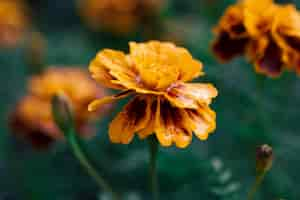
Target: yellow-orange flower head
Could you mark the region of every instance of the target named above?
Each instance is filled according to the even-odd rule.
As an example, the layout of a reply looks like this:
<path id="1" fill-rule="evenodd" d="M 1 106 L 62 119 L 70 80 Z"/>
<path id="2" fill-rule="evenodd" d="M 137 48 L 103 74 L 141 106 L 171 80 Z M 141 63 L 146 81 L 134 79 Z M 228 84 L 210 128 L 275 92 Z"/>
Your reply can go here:
<path id="1" fill-rule="evenodd" d="M 91 132 L 87 129 L 89 128 L 88 123 L 95 116 L 91 113 L 87 111 L 87 107 L 90 101 L 105 95 L 105 90 L 97 85 L 91 78 L 90 80 L 88 73 L 83 70 L 76 68 L 54 68 L 50 67 L 43 74 L 34 76 L 30 79 L 28 87 L 28 94 L 20 100 L 17 106 L 12 119 L 12 126 L 13 130 L 27 138 L 30 139 L 34 146 L 42 148 L 47 146 L 51 141 L 63 138 L 63 135 L 55 124 L 53 120 L 51 109 L 51 99 L 56 94 L 62 92 L 67 96 L 71 103 L 74 111 L 74 117 L 78 131 L 83 137 L 87 137 L 91 136 Z"/>
<path id="2" fill-rule="evenodd" d="M 102 105 L 109 102 L 123 98 L 131 94 L 136 95 L 116 117 L 109 126 L 109 134 L 110 140 L 114 143 L 121 143 L 126 144 L 130 143 L 136 132 L 142 139 L 154 133 L 162 146 L 171 146 L 174 142 L 177 147 L 184 148 L 189 145 L 192 139 L 192 131 L 199 138 L 204 141 L 208 136 L 216 128 L 216 117 L 215 112 L 210 109 L 209 106 L 213 98 L 217 96 L 217 90 L 213 85 L 201 83 L 185 83 L 203 74 L 201 62 L 195 60 L 187 50 L 167 42 L 151 41 L 146 43 L 140 43 L 130 42 L 130 53 L 126 55 L 122 52 L 108 49 L 103 50 L 99 52 L 94 60 L 90 64 L 90 71 L 94 79 L 108 87 L 122 90 L 122 93 L 93 101 L 89 106 L 89 111 L 94 111 Z"/>
<path id="3" fill-rule="evenodd" d="M 128 33 L 136 30 L 139 25 L 146 23 L 147 19 L 155 16 L 162 4 L 162 0 L 81 0 L 79 6 L 80 14 L 85 21 L 91 28 L 95 30 L 104 29 L 117 33 Z"/>
<path id="4" fill-rule="evenodd" d="M 28 26 L 28 18 L 27 14 L 26 7 L 22 1 L 20 0 L 1 0 L 0 3 L 0 47 L 15 47 L 24 34 Z"/>
<path id="5" fill-rule="evenodd" d="M 217 37 L 213 44 L 213 50 L 215 54 L 221 61 L 226 62 L 239 55 L 245 54 L 254 64 L 256 71 L 271 77 L 278 77 L 286 66 L 289 69 L 293 69 L 299 72 L 300 44 L 299 36 L 300 24 L 300 14 L 293 5 L 282 5 L 276 4 L 271 0 L 243 0 L 227 9 L 214 30 Z"/>

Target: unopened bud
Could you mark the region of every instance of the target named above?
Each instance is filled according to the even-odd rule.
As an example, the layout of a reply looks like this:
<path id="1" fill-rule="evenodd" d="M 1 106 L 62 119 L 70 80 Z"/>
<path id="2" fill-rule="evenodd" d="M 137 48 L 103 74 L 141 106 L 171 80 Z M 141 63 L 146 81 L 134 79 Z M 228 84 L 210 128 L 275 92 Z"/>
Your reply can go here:
<path id="1" fill-rule="evenodd" d="M 52 112 L 53 118 L 56 124 L 64 133 L 69 130 L 73 127 L 73 115 L 71 105 L 71 103 L 68 98 L 63 92 L 56 94 L 52 99 Z"/>
<path id="2" fill-rule="evenodd" d="M 257 148 L 256 153 L 256 169 L 257 173 L 265 173 L 271 169 L 273 162 L 273 151 L 271 146 L 265 144 Z"/>

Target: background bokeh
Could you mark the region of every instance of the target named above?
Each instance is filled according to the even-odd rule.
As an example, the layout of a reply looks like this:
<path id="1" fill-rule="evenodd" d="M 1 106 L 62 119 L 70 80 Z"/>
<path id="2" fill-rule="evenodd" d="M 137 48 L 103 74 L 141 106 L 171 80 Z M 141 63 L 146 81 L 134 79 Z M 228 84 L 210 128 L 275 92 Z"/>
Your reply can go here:
<path id="1" fill-rule="evenodd" d="M 213 107 L 217 113 L 217 130 L 205 143 L 194 138 L 192 145 L 182 150 L 174 148 L 159 148 L 158 165 L 161 195 L 161 199 L 243 200 L 254 178 L 255 147 L 265 143 L 272 145 L 275 155 L 275 161 L 272 169 L 266 177 L 257 199 L 266 200 L 280 199 L 293 200 L 300 199 L 300 157 L 300 128 L 299 124 L 300 92 L 300 79 L 293 73 L 285 72 L 279 79 L 269 79 L 255 73 L 252 66 L 243 57 L 226 64 L 221 64 L 216 61 L 209 48 L 213 37 L 211 30 L 226 7 L 236 1 L 230 0 L 168 0 L 160 17 L 168 22 L 168 32 L 173 33 L 170 40 L 176 35 L 181 38 L 180 43 L 190 50 L 191 54 L 203 62 L 206 75 L 201 81 L 210 81 L 219 89 L 219 95 L 214 102 Z M 26 48 L 21 46 L 20 48 L 0 50 L 0 118 L 0 199 L 59 200 L 94 200 L 98 199 L 105 200 L 105 196 L 97 187 L 91 178 L 87 176 L 64 143 L 59 143 L 49 150 L 38 152 L 32 149 L 28 143 L 13 136 L 7 126 L 8 116 L 18 99 L 24 95 L 29 68 L 25 61 Z M 147 39 L 139 32 L 126 36 L 114 35 L 107 32 L 93 33 L 82 23 L 73 0 L 32 0 L 27 2 L 31 8 L 35 30 L 41 32 L 47 42 L 45 64 L 50 65 L 81 65 L 86 68 L 89 62 L 95 55 L 97 51 L 103 48 L 113 48 L 128 51 L 128 41 L 143 41 Z M 147 142 L 136 139 L 129 145 L 116 145 L 109 142 L 107 134 L 108 123 L 126 101 L 124 100 L 110 113 L 101 120 L 96 138 L 86 142 L 88 151 L 96 162 L 101 173 L 120 191 L 127 194 L 127 199 L 151 199 L 148 190 L 147 166 L 148 162 Z M 300 2 L 293 1 L 300 6 Z"/>

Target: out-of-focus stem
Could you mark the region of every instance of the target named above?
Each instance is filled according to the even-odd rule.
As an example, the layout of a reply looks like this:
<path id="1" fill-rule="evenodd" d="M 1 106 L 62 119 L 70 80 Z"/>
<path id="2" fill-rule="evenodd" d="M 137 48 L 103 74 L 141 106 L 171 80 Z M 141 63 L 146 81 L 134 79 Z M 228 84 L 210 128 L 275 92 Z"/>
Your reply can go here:
<path id="1" fill-rule="evenodd" d="M 159 198 L 158 182 L 157 171 L 156 161 L 157 161 L 158 146 L 158 142 L 155 136 L 150 136 L 148 140 L 149 144 L 149 151 L 150 157 L 149 168 L 150 184 L 153 200 L 158 200 Z"/>
<path id="2" fill-rule="evenodd" d="M 264 179 L 266 173 L 262 173 L 258 175 L 257 174 L 255 181 L 250 190 L 248 194 L 248 196 L 247 200 L 254 200 L 255 196 L 255 195 L 257 192 L 261 184 Z"/>
<path id="3" fill-rule="evenodd" d="M 100 188 L 109 193 L 112 195 L 113 200 L 120 200 L 119 196 L 114 192 L 112 188 L 105 180 L 97 171 L 95 167 L 91 164 L 90 160 L 85 152 L 82 148 L 80 144 L 79 139 L 76 134 L 74 130 L 70 130 L 67 136 L 67 139 L 70 146 L 75 156 L 83 167 L 84 167 L 87 173 L 93 178 Z"/>

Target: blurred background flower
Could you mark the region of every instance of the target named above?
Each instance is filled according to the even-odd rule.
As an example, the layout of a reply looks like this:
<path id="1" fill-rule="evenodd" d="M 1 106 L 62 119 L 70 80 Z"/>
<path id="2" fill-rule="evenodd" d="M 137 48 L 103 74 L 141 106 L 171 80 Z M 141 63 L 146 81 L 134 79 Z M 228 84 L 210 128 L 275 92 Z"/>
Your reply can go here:
<path id="1" fill-rule="evenodd" d="M 19 101 L 13 114 L 11 120 L 11 127 L 17 135 L 22 135 L 25 139 L 29 139 L 33 146 L 37 148 L 46 148 L 53 140 L 62 140 L 64 137 L 60 130 L 55 124 L 53 120 L 51 108 L 51 100 L 54 95 L 62 91 L 69 99 L 74 111 L 75 123 L 78 132 L 84 137 L 90 137 L 96 132 L 89 128 L 91 118 L 100 117 L 100 112 L 96 113 L 89 113 L 87 110 L 87 106 L 91 100 L 104 96 L 106 92 L 103 88 L 99 87 L 89 78 L 88 73 L 77 68 L 57 68 L 51 67 L 41 74 L 33 76 L 28 83 L 28 94 Z M 107 106 L 101 110 L 101 114 L 105 113 Z"/>
<path id="2" fill-rule="evenodd" d="M 30 21 L 29 20 L 29 14 L 28 9 L 24 1 L 22 0 L 1 0 L 0 3 L 0 47 L 14 47 L 19 44 L 18 43 L 24 39 L 24 35 L 25 35 L 29 28 Z"/>
<path id="3" fill-rule="evenodd" d="M 300 27 L 299 21 L 300 15 L 294 5 L 283 5 L 277 4 L 271 0 L 258 1 L 254 0 L 246 0 L 238 2 L 238 3 L 227 8 L 224 14 L 220 19 L 219 24 L 215 27 L 214 31 L 217 37 L 213 45 L 213 50 L 217 57 L 222 61 L 228 61 L 237 56 L 245 54 L 255 66 L 256 72 L 272 77 L 278 77 L 284 69 L 294 70 L 298 72 L 298 59 L 299 35 L 298 31 Z"/>
<path id="4" fill-rule="evenodd" d="M 164 0 L 78 0 L 79 13 L 88 26 L 94 31 L 102 29 L 103 30 L 107 30 L 113 32 L 113 33 L 124 34 L 137 31 L 141 26 L 148 26 L 155 21 L 164 2 Z"/>

